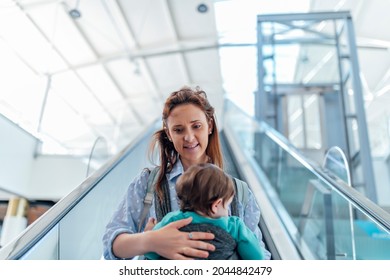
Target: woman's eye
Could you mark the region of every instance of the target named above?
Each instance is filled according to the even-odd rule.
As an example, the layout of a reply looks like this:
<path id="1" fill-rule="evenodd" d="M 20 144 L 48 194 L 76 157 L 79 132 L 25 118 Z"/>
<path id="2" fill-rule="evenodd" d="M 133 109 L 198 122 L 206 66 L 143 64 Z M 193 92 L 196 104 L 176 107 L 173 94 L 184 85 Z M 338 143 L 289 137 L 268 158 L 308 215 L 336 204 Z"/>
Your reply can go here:
<path id="1" fill-rule="evenodd" d="M 197 124 L 193 126 L 195 127 L 193 128 L 197 129 L 201 127 L 201 125 L 199 124 Z"/>

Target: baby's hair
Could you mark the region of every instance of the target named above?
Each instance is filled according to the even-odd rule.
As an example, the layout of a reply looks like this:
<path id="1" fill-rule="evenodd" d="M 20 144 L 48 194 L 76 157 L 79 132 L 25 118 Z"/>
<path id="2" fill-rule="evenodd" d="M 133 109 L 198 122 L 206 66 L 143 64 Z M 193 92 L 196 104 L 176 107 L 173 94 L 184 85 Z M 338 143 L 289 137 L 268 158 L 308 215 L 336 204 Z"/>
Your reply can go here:
<path id="1" fill-rule="evenodd" d="M 224 204 L 233 196 L 235 192 L 233 182 L 230 176 L 217 166 L 210 163 L 200 164 L 194 165 L 187 169 L 178 180 L 176 186 L 178 198 L 180 202 L 180 208 L 182 212 L 191 211 L 203 213 L 211 217 L 212 212 L 211 211 L 212 203 L 221 197 Z"/>

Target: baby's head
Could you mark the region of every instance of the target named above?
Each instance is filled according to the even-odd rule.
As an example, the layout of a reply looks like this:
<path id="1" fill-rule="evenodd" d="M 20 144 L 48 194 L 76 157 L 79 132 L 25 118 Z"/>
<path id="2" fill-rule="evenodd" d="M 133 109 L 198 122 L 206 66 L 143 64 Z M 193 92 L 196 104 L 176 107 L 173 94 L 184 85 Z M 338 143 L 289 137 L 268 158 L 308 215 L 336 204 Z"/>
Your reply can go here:
<path id="1" fill-rule="evenodd" d="M 210 163 L 200 164 L 194 165 L 187 169 L 178 180 L 176 185 L 177 193 L 180 203 L 180 209 L 183 211 L 193 211 L 199 214 L 215 218 L 223 216 L 228 216 L 228 208 L 233 198 L 235 192 L 233 182 L 230 176 L 218 167 Z"/>

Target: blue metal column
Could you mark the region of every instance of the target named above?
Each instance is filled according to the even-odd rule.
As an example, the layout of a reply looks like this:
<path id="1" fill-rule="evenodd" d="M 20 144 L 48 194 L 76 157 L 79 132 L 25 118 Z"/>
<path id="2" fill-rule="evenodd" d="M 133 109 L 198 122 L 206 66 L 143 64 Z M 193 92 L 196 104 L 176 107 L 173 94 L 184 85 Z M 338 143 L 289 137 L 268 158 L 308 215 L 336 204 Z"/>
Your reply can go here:
<path id="1" fill-rule="evenodd" d="M 289 138 L 288 120 L 289 116 L 284 103 L 288 102 L 289 93 L 302 96 L 306 94 L 316 95 L 319 100 L 319 110 L 321 123 L 322 151 L 326 150 L 333 146 L 339 146 L 347 155 L 352 171 L 352 185 L 358 188 L 372 201 L 377 202 L 377 197 L 366 121 L 364 109 L 364 103 L 360 79 L 357 53 L 354 30 L 351 16 L 349 12 L 322 12 L 314 13 L 259 15 L 257 29 L 258 43 L 258 90 L 255 97 L 255 115 L 258 119 L 267 123 Z M 315 64 L 310 65 L 315 69 L 304 69 L 308 79 L 304 79 L 295 75 L 291 84 L 284 84 L 279 81 L 280 69 L 284 65 L 277 64 L 278 46 L 286 46 L 295 44 L 300 50 L 323 50 L 318 52 L 312 51 L 312 53 L 327 54 L 322 58 L 315 57 Z M 306 105 L 302 101 L 301 107 L 302 131 L 300 137 L 310 137 L 304 116 L 309 117 L 305 115 Z M 329 65 L 332 72 L 326 72 L 319 78 L 315 77 L 325 65 Z M 296 64 L 298 68 L 302 62 L 298 54 Z M 305 138 L 302 142 L 305 149 L 309 140 Z M 329 82 L 322 82 L 327 76 L 331 77 Z M 256 153 L 262 152 L 260 147 Z"/>

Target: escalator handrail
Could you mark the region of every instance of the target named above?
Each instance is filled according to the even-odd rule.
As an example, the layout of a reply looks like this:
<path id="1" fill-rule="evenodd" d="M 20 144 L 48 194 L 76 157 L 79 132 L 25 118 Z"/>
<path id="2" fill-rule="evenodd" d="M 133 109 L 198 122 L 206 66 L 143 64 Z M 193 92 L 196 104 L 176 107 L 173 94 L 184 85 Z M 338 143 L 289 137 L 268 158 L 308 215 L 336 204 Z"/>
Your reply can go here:
<path id="1" fill-rule="evenodd" d="M 89 177 L 85 179 L 82 183 L 67 195 L 61 199 L 33 223 L 30 225 L 17 237 L 0 249 L 0 259 L 18 259 L 31 248 L 48 232 L 78 203 L 112 170 L 133 151 L 136 149 L 139 144 L 151 140 L 148 138 L 155 129 L 158 120 L 155 120 L 142 132 L 125 147 L 100 168 Z"/>

